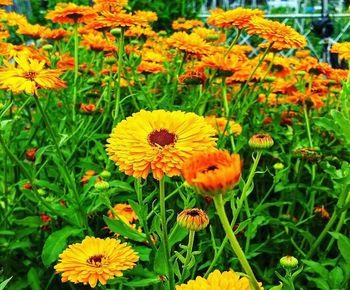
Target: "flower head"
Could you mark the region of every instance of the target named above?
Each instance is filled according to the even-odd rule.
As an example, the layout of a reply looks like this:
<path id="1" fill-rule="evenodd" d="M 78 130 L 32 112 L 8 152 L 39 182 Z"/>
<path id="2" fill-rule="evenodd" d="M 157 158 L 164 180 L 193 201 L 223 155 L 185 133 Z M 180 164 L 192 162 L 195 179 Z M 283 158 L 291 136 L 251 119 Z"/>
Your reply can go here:
<path id="1" fill-rule="evenodd" d="M 273 146 L 274 142 L 272 138 L 269 134 L 254 134 L 249 140 L 249 145 L 251 148 L 258 149 L 265 149 L 269 148 Z"/>
<path id="2" fill-rule="evenodd" d="M 61 88 L 66 87 L 65 82 L 59 79 L 60 71 L 58 70 L 48 69 L 44 68 L 45 64 L 45 60 L 40 61 L 30 58 L 28 58 L 23 54 L 14 58 L 18 66 L 5 62 L 6 67 L 0 69 L 0 88 L 4 88 L 9 90 L 15 93 L 25 92 L 29 94 L 36 95 L 39 88 L 51 89 L 56 88 Z"/>
<path id="3" fill-rule="evenodd" d="M 262 38 L 266 39 L 269 43 L 273 43 L 276 49 L 280 50 L 283 49 L 298 48 L 302 48 L 306 46 L 306 41 L 305 37 L 301 35 L 291 27 L 286 25 L 279 22 L 266 19 L 259 17 L 253 17 L 250 21 L 247 30 L 248 34 L 258 34 Z"/>
<path id="4" fill-rule="evenodd" d="M 178 224 L 183 227 L 189 230 L 194 231 L 199 231 L 207 227 L 208 223 L 209 223 L 209 219 L 207 215 L 203 210 L 196 208 L 191 208 L 183 210 L 181 213 L 178 214 L 177 219 Z"/>
<path id="5" fill-rule="evenodd" d="M 89 284 L 93 289 L 98 281 L 105 286 L 107 280 L 114 278 L 115 276 L 119 277 L 123 275 L 122 271 L 125 270 L 132 269 L 139 258 L 136 252 L 129 246 L 126 243 L 122 244 L 120 240 L 109 238 L 103 239 L 92 237 L 86 237 L 82 242 L 71 245 L 59 255 L 59 263 L 54 267 L 57 273 L 62 273 L 62 282 L 70 281 L 74 283 L 83 283 L 84 285 Z"/>
<path id="6" fill-rule="evenodd" d="M 206 122 L 212 126 L 216 130 L 221 134 L 225 133 L 225 137 L 229 135 L 229 130 L 226 128 L 227 124 L 230 128 L 230 131 L 234 136 L 238 136 L 242 133 L 242 128 L 240 124 L 236 123 L 234 120 L 230 120 L 228 125 L 228 120 L 224 117 L 217 117 L 214 115 L 210 115 L 212 116 L 206 116 L 205 118 Z"/>
<path id="7" fill-rule="evenodd" d="M 241 163 L 240 156 L 237 154 L 230 155 L 226 150 L 217 150 L 215 151 L 203 152 L 195 154 L 184 163 L 182 171 L 184 177 L 186 181 L 197 189 L 199 193 L 205 196 L 209 196 L 219 194 L 223 194 L 234 187 L 238 183 L 241 172 Z"/>
<path id="8" fill-rule="evenodd" d="M 183 162 L 195 153 L 207 150 L 215 146 L 214 130 L 211 126 L 206 124 L 203 117 L 200 117 L 193 113 L 187 113 L 179 111 L 171 112 L 162 110 L 148 111 L 143 110 L 134 114 L 118 124 L 113 130 L 107 142 L 107 151 L 111 159 L 119 165 L 119 169 L 129 175 L 146 178 L 151 168 L 155 179 L 161 180 L 164 175 L 171 176 L 180 175 Z"/>
<path id="9" fill-rule="evenodd" d="M 225 271 L 221 273 L 219 270 L 215 270 L 214 272 L 210 273 L 207 279 L 199 276 L 194 280 L 189 280 L 186 284 L 182 284 L 178 286 L 176 286 L 176 290 L 199 290 L 197 289 L 204 290 L 248 290 L 252 289 L 249 283 L 249 279 L 246 277 L 240 277 L 236 272 L 232 271 Z M 259 289 L 263 290 L 263 286 Z"/>
<path id="10" fill-rule="evenodd" d="M 210 45 L 205 41 L 197 34 L 191 33 L 193 34 L 188 34 L 185 32 L 175 32 L 174 34 L 170 36 L 167 40 L 169 47 L 177 48 L 178 49 L 191 55 L 195 55 L 200 56 L 208 54 L 210 51 Z"/>
<path id="11" fill-rule="evenodd" d="M 97 15 L 94 9 L 88 6 L 79 6 L 73 3 L 58 3 L 55 8 L 55 10 L 49 11 L 46 18 L 56 23 L 68 23 L 70 24 L 88 22 L 94 19 Z"/>
<path id="12" fill-rule="evenodd" d="M 116 218 L 112 212 L 113 211 L 108 211 L 108 213 L 107 214 L 110 219 L 118 219 L 118 217 L 122 219 L 126 222 L 131 224 L 138 220 L 138 217 L 131 206 L 130 205 L 125 203 L 126 204 L 116 204 L 113 208 L 114 212 L 119 216 L 117 217 Z"/>

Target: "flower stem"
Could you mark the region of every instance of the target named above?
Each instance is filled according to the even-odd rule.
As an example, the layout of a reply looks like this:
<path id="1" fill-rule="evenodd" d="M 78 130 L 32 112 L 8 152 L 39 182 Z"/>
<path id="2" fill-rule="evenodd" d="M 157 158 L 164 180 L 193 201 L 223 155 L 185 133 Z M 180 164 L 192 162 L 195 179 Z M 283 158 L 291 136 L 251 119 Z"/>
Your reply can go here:
<path id="1" fill-rule="evenodd" d="M 74 122 L 76 118 L 76 114 L 77 94 L 77 90 L 78 70 L 79 65 L 78 54 L 78 24 L 79 23 L 75 22 L 74 27 L 74 74 L 73 93 L 73 111 L 72 109 L 73 115 L 73 120 Z"/>
<path id="2" fill-rule="evenodd" d="M 191 230 L 189 232 L 189 237 L 186 254 L 185 262 L 183 266 L 183 270 L 181 275 L 180 282 L 183 282 L 186 277 L 185 277 L 188 266 L 190 262 L 191 255 L 193 247 L 194 239 L 195 235 L 195 231 Z"/>
<path id="3" fill-rule="evenodd" d="M 113 119 L 114 120 L 113 125 L 115 125 L 119 114 L 119 110 L 121 94 L 121 90 L 120 86 L 121 82 L 121 75 L 123 62 L 124 42 L 124 33 L 122 29 L 121 34 L 119 37 L 118 52 L 118 59 L 117 78 L 117 83 L 114 88 L 115 90 L 116 88 L 116 94 L 115 107 Z"/>
<path id="4" fill-rule="evenodd" d="M 253 289 L 258 290 L 260 289 L 259 285 L 251 268 L 246 258 L 244 253 L 241 248 L 233 231 L 227 217 L 224 206 L 224 202 L 221 194 L 214 196 L 214 202 L 216 210 L 226 234 L 231 244 L 231 246 L 239 261 L 242 267 L 248 276 Z"/>
<path id="5" fill-rule="evenodd" d="M 175 289 L 174 280 L 173 269 L 170 260 L 170 249 L 167 230 L 166 208 L 165 207 L 165 181 L 163 177 L 159 182 L 160 202 L 160 213 L 162 229 L 163 238 L 162 242 L 165 252 L 165 257 L 168 277 L 170 290 L 171 290 Z"/>

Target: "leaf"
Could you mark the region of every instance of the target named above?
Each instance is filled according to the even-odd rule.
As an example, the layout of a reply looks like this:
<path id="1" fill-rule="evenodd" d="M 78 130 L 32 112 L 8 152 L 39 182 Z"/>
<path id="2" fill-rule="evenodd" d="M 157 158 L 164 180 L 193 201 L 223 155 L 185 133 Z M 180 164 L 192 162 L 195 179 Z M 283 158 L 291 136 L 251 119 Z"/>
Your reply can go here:
<path id="1" fill-rule="evenodd" d="M 174 252 L 176 256 L 181 262 L 183 264 L 184 264 L 186 259 L 184 259 L 186 258 L 182 256 L 181 253 L 177 252 L 179 251 L 174 251 Z"/>
<path id="2" fill-rule="evenodd" d="M 44 224 L 45 224 L 39 216 L 28 216 L 28 217 L 18 220 L 14 220 L 14 223 L 20 225 L 22 225 L 28 227 L 38 227 Z"/>
<path id="3" fill-rule="evenodd" d="M 272 290 L 281 290 L 283 286 L 283 283 L 281 282 L 279 282 L 280 284 L 276 286 L 274 286 L 271 288 L 269 289 Z"/>
<path id="4" fill-rule="evenodd" d="M 133 287 L 144 287 L 157 284 L 161 282 L 159 276 L 157 276 L 153 278 L 147 278 L 138 280 L 134 279 L 132 281 L 128 282 L 123 282 L 122 284 L 126 286 Z"/>
<path id="5" fill-rule="evenodd" d="M 302 259 L 302 262 L 306 265 L 310 267 L 310 269 L 304 269 L 307 270 L 309 272 L 316 273 L 320 275 L 322 277 L 328 277 L 328 270 L 323 266 L 319 263 L 310 260 L 306 260 Z"/>
<path id="6" fill-rule="evenodd" d="M 66 248 L 67 244 L 66 240 L 70 236 L 75 236 L 82 232 L 82 229 L 79 229 L 70 227 L 66 227 L 62 229 L 53 233 L 49 236 L 45 242 L 42 252 L 41 256 L 43 263 L 46 267 L 50 266 L 54 261 L 56 261 L 60 253 Z"/>
<path id="7" fill-rule="evenodd" d="M 133 229 L 122 221 L 120 220 L 114 220 L 107 218 L 109 217 L 104 216 L 103 218 L 109 229 L 115 233 L 117 233 L 130 239 L 135 241 L 142 242 L 146 241 L 147 240 L 146 235 L 137 231 Z"/>
<path id="8" fill-rule="evenodd" d="M 329 278 L 330 285 L 332 289 L 340 289 L 340 287 L 344 279 L 344 275 L 342 269 L 339 267 L 335 267 L 329 274 L 328 278 Z"/>
<path id="9" fill-rule="evenodd" d="M 150 254 L 152 251 L 152 249 L 144 246 L 133 246 L 133 249 L 137 252 L 139 256 L 141 261 L 149 261 L 150 259 Z"/>
<path id="10" fill-rule="evenodd" d="M 338 247 L 340 252 L 346 263 L 350 265 L 350 239 L 348 238 L 344 235 L 339 233 L 338 240 Z"/>
<path id="11" fill-rule="evenodd" d="M 176 243 L 180 242 L 188 235 L 188 231 L 185 229 L 179 226 L 175 226 L 170 233 L 169 237 L 169 241 L 170 247 L 173 247 Z"/>
<path id="12" fill-rule="evenodd" d="M 165 256 L 166 258 L 163 242 L 160 246 L 159 250 L 156 253 L 154 263 L 154 271 L 159 274 L 165 276 L 167 275 L 166 271 L 167 267 L 167 262 Z"/>
<path id="13" fill-rule="evenodd" d="M 10 278 L 9 278 L 6 280 L 2 282 L 1 282 L 0 286 L 0 290 L 3 290 L 12 278 L 11 276 Z"/>
<path id="14" fill-rule="evenodd" d="M 110 186 L 119 191 L 121 191 L 134 192 L 134 190 L 129 183 L 118 180 L 114 180 L 110 182 L 109 181 Z"/>
<path id="15" fill-rule="evenodd" d="M 40 279 L 37 268 L 31 267 L 27 275 L 28 282 L 32 290 L 41 290 L 40 281 Z"/>

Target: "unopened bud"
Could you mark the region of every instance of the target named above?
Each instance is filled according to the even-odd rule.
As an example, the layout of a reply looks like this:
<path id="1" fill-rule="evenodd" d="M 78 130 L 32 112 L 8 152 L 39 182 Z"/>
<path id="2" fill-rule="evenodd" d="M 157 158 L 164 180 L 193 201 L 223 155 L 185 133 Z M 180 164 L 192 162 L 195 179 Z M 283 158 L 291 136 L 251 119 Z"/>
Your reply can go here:
<path id="1" fill-rule="evenodd" d="M 297 267 L 298 263 L 298 261 L 295 257 L 291 256 L 285 256 L 281 258 L 280 261 L 281 266 L 286 269 L 291 269 Z"/>
<path id="2" fill-rule="evenodd" d="M 267 149 L 273 146 L 274 142 L 272 138 L 269 134 L 254 134 L 249 140 L 249 146 L 254 149 Z"/>
<path id="3" fill-rule="evenodd" d="M 111 29 L 110 32 L 113 36 L 120 36 L 122 32 L 122 29 L 120 28 L 113 28 L 115 29 Z"/>
<path id="4" fill-rule="evenodd" d="M 199 231 L 207 227 L 208 223 L 209 223 L 209 219 L 207 215 L 203 210 L 197 208 L 194 208 L 190 209 L 186 209 L 181 212 L 177 217 L 177 221 L 179 225 L 189 230 L 194 231 Z"/>
<path id="5" fill-rule="evenodd" d="M 109 187 L 109 183 L 105 181 L 101 181 L 99 182 L 94 185 L 95 189 L 102 191 L 104 191 L 108 189 Z"/>
<path id="6" fill-rule="evenodd" d="M 101 172 L 100 175 L 103 179 L 107 179 L 107 180 L 111 177 L 111 173 L 109 171 L 105 170 Z"/>

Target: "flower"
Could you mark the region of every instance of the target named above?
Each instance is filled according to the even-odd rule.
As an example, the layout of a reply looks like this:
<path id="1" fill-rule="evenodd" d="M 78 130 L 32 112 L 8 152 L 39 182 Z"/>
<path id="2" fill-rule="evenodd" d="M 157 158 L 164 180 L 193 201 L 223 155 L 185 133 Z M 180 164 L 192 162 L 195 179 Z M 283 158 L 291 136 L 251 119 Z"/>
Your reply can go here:
<path id="1" fill-rule="evenodd" d="M 80 44 L 87 47 L 89 49 L 96 51 L 114 51 L 114 53 L 117 49 L 117 47 L 107 40 L 100 34 L 96 34 L 91 33 L 83 35 L 83 39 Z"/>
<path id="2" fill-rule="evenodd" d="M 103 239 L 87 236 L 82 242 L 71 245 L 59 255 L 59 263 L 54 267 L 57 273 L 62 273 L 62 282 L 70 281 L 76 284 L 77 283 L 89 284 L 93 288 L 95 287 L 98 281 L 105 286 L 107 280 L 117 277 L 123 276 L 122 270 L 132 269 L 139 258 L 136 252 L 129 246 L 126 243 L 122 244 L 120 240 L 109 238 Z"/>
<path id="3" fill-rule="evenodd" d="M 341 43 L 334 43 L 331 48 L 330 52 L 334 53 L 338 53 L 340 59 L 344 59 L 346 60 L 350 59 L 350 42 L 343 42 Z"/>
<path id="4" fill-rule="evenodd" d="M 193 34 L 188 34 L 185 32 L 176 32 L 170 36 L 167 40 L 167 42 L 170 48 L 171 47 L 176 48 L 185 52 L 192 55 L 198 55 L 200 56 L 208 54 L 210 51 L 210 45 L 206 42 L 197 34 L 191 33 Z"/>
<path id="5" fill-rule="evenodd" d="M 214 272 L 210 273 L 207 279 L 203 278 L 204 277 L 197 276 L 195 280 L 191 280 L 186 283 L 176 286 L 176 290 L 199 290 L 197 289 L 204 290 L 248 290 L 252 289 L 249 283 L 249 279 L 246 277 L 241 277 L 235 272 L 231 270 L 229 271 L 225 271 L 221 273 L 219 270 L 215 270 Z M 263 286 L 259 288 L 263 290 Z"/>
<path id="6" fill-rule="evenodd" d="M 215 27 L 229 28 L 236 27 L 234 28 L 242 29 L 246 27 L 249 23 L 252 17 L 257 16 L 263 17 L 264 11 L 257 9 L 249 9 L 240 7 L 232 10 L 225 11 L 221 9 L 216 9 L 211 11 L 211 15 L 208 17 L 207 22 L 210 25 L 217 26 Z"/>
<path id="7" fill-rule="evenodd" d="M 118 219 L 118 217 L 122 219 L 124 221 L 130 224 L 136 222 L 138 219 L 138 217 L 131 206 L 129 204 L 123 203 L 118 204 L 114 205 L 113 209 L 114 211 L 118 216 L 119 217 L 114 216 L 113 212 L 109 210 L 107 214 L 110 219 Z"/>
<path id="8" fill-rule="evenodd" d="M 40 38 L 43 33 L 45 33 L 46 29 L 47 28 L 38 24 L 32 25 L 28 23 L 24 24 L 20 24 L 20 25 L 16 32 L 19 34 L 20 34 L 32 37 L 32 38 L 36 39 Z"/>
<path id="9" fill-rule="evenodd" d="M 204 23 L 202 21 L 196 20 L 187 20 L 184 18 L 180 18 L 174 21 L 173 20 L 172 26 L 173 30 L 179 30 L 184 31 L 192 29 L 195 27 L 199 27 L 204 26 Z"/>
<path id="10" fill-rule="evenodd" d="M 295 257 L 291 256 L 285 256 L 280 259 L 280 265 L 286 269 L 292 269 L 296 267 L 297 267 L 298 263 L 298 261 Z"/>
<path id="11" fill-rule="evenodd" d="M 208 223 L 209 223 L 209 219 L 207 215 L 203 210 L 196 208 L 189 208 L 191 209 L 186 209 L 179 213 L 177 217 L 177 221 L 179 225 L 191 231 L 199 231 L 207 227 Z"/>
<path id="12" fill-rule="evenodd" d="M 266 19 L 259 17 L 253 17 L 250 21 L 247 30 L 248 34 L 258 34 L 262 38 L 266 39 L 269 43 L 273 43 L 274 47 L 278 49 L 302 48 L 306 46 L 306 41 L 305 37 L 301 35 L 291 27 L 279 22 Z"/>
<path id="13" fill-rule="evenodd" d="M 12 0 L 0 0 L 0 6 L 4 6 L 11 5 L 12 7 L 13 3 Z"/>
<path id="14" fill-rule="evenodd" d="M 65 82 L 59 79 L 60 72 L 59 70 L 45 69 L 45 60 L 39 61 L 31 58 L 27 58 L 26 55 L 21 55 L 14 58 L 17 64 L 17 67 L 7 62 L 4 62 L 6 66 L 5 68 L 0 68 L 0 88 L 4 88 L 9 90 L 15 93 L 25 92 L 29 94 L 33 94 L 37 95 L 37 90 L 40 88 L 49 89 L 66 87 Z"/>
<path id="15" fill-rule="evenodd" d="M 249 140 L 249 145 L 251 148 L 258 149 L 267 149 L 273 146 L 274 142 L 272 138 L 269 134 L 254 134 Z"/>
<path id="16" fill-rule="evenodd" d="M 318 215 L 323 219 L 325 220 L 329 220 L 330 219 L 330 215 L 326 209 L 322 206 L 317 205 L 317 206 L 314 207 L 314 213 Z"/>
<path id="17" fill-rule="evenodd" d="M 46 18 L 52 21 L 52 22 L 64 24 L 67 23 L 72 24 L 77 23 L 81 23 L 85 22 L 86 23 L 93 20 L 98 16 L 94 9 L 88 6 L 79 6 L 73 3 L 58 3 L 55 8 L 55 10 L 49 11 Z"/>
<path id="18" fill-rule="evenodd" d="M 237 154 L 230 155 L 228 151 L 222 150 L 215 150 L 217 151 L 202 152 L 195 154 L 184 163 L 182 170 L 183 176 L 188 183 L 196 188 L 199 194 L 206 196 L 210 196 L 218 194 L 223 194 L 234 187 L 238 183 L 241 173 L 241 163 L 240 156 Z"/>
<path id="19" fill-rule="evenodd" d="M 227 129 L 225 130 L 228 120 L 224 117 L 217 117 L 213 115 L 209 116 L 207 116 L 205 117 L 205 121 L 212 126 L 216 130 L 222 134 L 225 132 L 225 136 L 228 136 L 229 134 L 229 130 Z M 229 123 L 230 131 L 234 136 L 238 136 L 241 134 L 242 130 L 242 129 L 241 125 L 237 123 L 232 120 L 230 120 Z"/>
<path id="20" fill-rule="evenodd" d="M 41 35 L 42 38 L 53 40 L 59 40 L 66 36 L 67 36 L 71 34 L 66 30 L 61 28 L 55 29 L 52 30 L 47 28 Z"/>
<path id="21" fill-rule="evenodd" d="M 206 124 L 203 117 L 200 117 L 193 113 L 187 113 L 179 111 L 171 112 L 161 110 L 149 111 L 141 110 L 119 123 L 113 130 L 107 142 L 107 151 L 111 159 L 118 165 L 121 171 L 136 178 L 146 178 L 151 168 L 155 179 L 161 180 L 164 174 L 170 176 L 180 175 L 183 162 L 193 154 L 197 152 L 205 151 L 214 147 L 216 138 L 212 137 L 216 132 L 211 126 Z"/>

